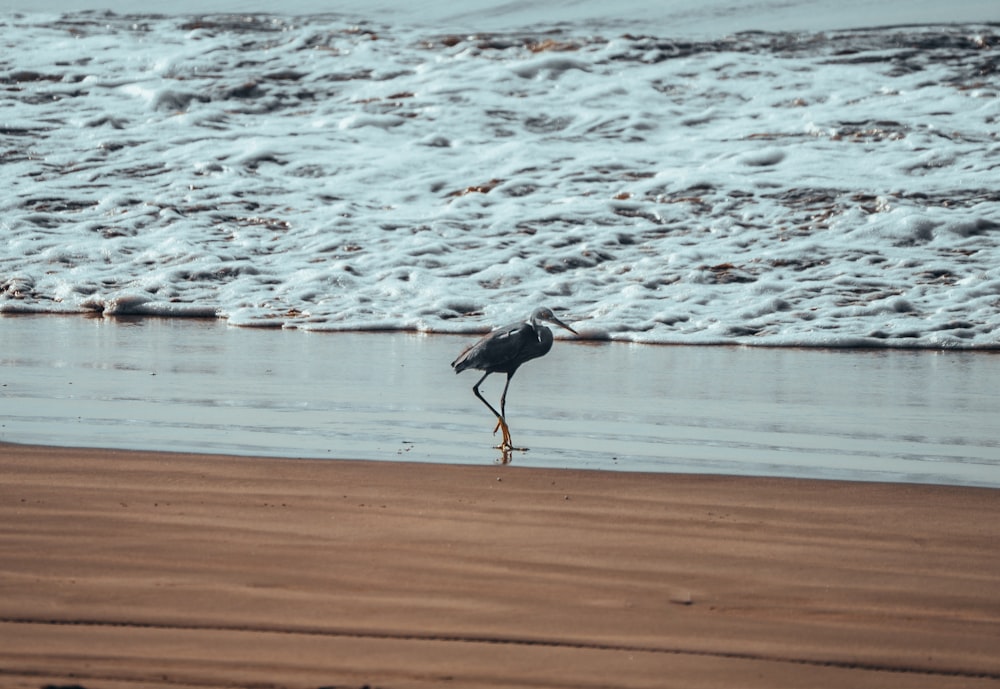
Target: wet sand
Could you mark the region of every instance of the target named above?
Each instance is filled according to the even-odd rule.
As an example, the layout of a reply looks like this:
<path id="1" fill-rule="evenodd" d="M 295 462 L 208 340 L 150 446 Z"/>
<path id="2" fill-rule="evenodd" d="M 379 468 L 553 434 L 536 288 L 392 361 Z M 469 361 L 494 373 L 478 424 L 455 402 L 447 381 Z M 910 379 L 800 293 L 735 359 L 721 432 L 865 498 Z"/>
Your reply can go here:
<path id="1" fill-rule="evenodd" d="M 0 445 L 0 685 L 17 688 L 76 685 L 86 687 L 497 687 L 984 687 L 1000 683 L 1000 504 L 994 489 L 874 483 L 359 461 L 320 461 Z"/>

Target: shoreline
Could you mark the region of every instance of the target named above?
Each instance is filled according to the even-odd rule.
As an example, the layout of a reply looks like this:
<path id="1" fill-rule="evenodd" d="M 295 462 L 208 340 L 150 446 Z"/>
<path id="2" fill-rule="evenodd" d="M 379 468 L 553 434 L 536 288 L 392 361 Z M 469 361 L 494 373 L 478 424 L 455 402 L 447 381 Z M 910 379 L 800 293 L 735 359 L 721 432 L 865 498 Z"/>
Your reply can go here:
<path id="1" fill-rule="evenodd" d="M 980 344 L 952 345 L 917 343 L 905 344 L 862 335 L 831 341 L 799 339 L 786 343 L 763 340 L 750 342 L 732 339 L 655 340 L 639 338 L 620 339 L 608 331 L 580 326 L 576 336 L 570 337 L 555 332 L 555 342 L 567 342 L 588 346 L 636 346 L 658 348 L 719 348 L 837 353 L 877 353 L 892 352 L 1000 355 L 1000 341 Z M 90 311 L 0 310 L 0 320 L 35 319 L 81 319 L 115 325 L 139 324 L 145 321 L 171 323 L 204 323 L 250 332 L 278 332 L 328 336 L 372 335 L 476 339 L 490 332 L 489 325 L 453 330 L 437 330 L 418 327 L 396 327 L 382 326 L 342 328 L 338 327 L 320 328 L 274 323 L 247 323 L 231 322 L 226 315 L 212 315 L 171 313 L 140 309 L 132 311 Z"/>
<path id="2" fill-rule="evenodd" d="M 1000 487 L 1000 461 L 992 428 L 999 409 L 1000 369 L 980 353 L 958 352 L 791 350 L 726 347 L 670 347 L 558 341 L 549 355 L 524 367 L 509 389 L 508 418 L 515 443 L 532 449 L 512 457 L 518 466 L 674 473 L 752 475 Z M 260 456 L 367 459 L 490 466 L 500 458 L 489 413 L 472 393 L 473 375 L 456 375 L 447 365 L 474 337 L 433 337 L 402 333 L 313 333 L 235 328 L 216 321 L 130 319 L 4 318 L 5 351 L 0 402 L 5 406 L 0 441 L 147 450 L 167 450 Z M 488 399 L 498 400 L 504 377 L 492 375 L 481 387 Z"/>
<path id="3" fill-rule="evenodd" d="M 1000 678 L 1000 552 L 1000 504 L 993 489 L 792 479 L 631 473 L 377 461 L 322 461 L 1 445 L 0 547 L 0 676 L 17 688 L 72 681 L 84 687 L 249 686 L 505 687 L 509 686 L 986 687 Z"/>

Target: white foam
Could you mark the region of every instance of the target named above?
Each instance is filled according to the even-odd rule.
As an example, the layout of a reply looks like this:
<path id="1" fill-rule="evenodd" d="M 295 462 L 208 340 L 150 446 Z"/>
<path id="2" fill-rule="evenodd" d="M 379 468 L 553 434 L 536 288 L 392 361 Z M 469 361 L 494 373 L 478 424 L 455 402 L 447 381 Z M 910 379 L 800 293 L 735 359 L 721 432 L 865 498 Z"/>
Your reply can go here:
<path id="1" fill-rule="evenodd" d="M 233 324 L 310 329 L 400 329 L 466 333 L 521 316 L 543 303 L 561 310 L 591 337 L 650 342 L 981 348 L 1000 347 L 1000 219 L 996 181 L 1000 91 L 980 75 L 997 51 L 993 27 L 979 25 L 789 34 L 716 35 L 704 41 L 624 34 L 611 19 L 563 23 L 557 31 L 445 36 L 418 22 L 356 26 L 338 17 L 143 17 L 28 15 L 5 18 L 5 39 L 20 48 L 2 59 L 5 163 L 0 169 L 3 246 L 0 250 L 0 311 L 99 311 L 106 314 L 217 315 Z"/>

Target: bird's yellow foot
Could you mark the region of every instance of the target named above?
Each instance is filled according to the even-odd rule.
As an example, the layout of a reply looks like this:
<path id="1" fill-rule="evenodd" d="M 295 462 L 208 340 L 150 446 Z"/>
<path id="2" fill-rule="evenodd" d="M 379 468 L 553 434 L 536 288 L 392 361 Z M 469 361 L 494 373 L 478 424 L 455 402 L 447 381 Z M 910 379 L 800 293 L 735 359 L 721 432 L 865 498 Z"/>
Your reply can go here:
<path id="1" fill-rule="evenodd" d="M 505 459 L 504 463 L 509 462 L 509 453 L 513 451 L 527 451 L 528 448 L 518 448 L 513 446 L 508 425 L 503 418 L 498 418 L 497 425 L 494 430 L 494 435 L 497 430 L 501 430 L 503 438 L 502 443 L 495 448 L 500 449 L 504 453 Z"/>
<path id="2" fill-rule="evenodd" d="M 501 445 L 497 446 L 497 449 L 506 450 L 512 449 L 510 433 L 509 428 L 505 421 L 502 417 L 498 417 L 496 426 L 493 431 L 495 435 L 497 430 L 502 430 L 502 441 Z"/>

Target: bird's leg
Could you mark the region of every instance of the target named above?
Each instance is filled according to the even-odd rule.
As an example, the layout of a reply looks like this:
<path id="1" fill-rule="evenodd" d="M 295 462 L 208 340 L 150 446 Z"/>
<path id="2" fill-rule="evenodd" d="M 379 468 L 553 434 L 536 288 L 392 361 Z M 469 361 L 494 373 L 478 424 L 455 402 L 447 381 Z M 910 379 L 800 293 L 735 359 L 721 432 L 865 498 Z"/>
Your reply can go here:
<path id="1" fill-rule="evenodd" d="M 491 372 L 486 372 L 473 387 L 474 394 L 484 403 L 497 418 L 497 425 L 493 430 L 494 435 L 498 429 L 504 428 L 504 443 L 509 445 L 509 431 L 506 427 L 502 414 L 497 411 L 482 395 L 478 388 Z"/>
<path id="2" fill-rule="evenodd" d="M 509 428 L 505 420 L 505 406 L 506 396 L 513 372 L 507 374 L 507 379 L 501 397 L 501 414 L 498 420 L 498 427 L 503 429 L 504 441 L 500 448 L 506 451 L 516 450 L 519 451 L 526 451 L 528 448 L 515 448 L 512 444 Z"/>
<path id="3" fill-rule="evenodd" d="M 505 419 L 505 406 L 506 396 L 510 382 L 513 376 L 513 372 L 507 374 L 504 388 L 500 399 L 501 405 L 501 417 Z"/>
<path id="4" fill-rule="evenodd" d="M 484 403 L 497 418 L 497 424 L 494 429 L 494 435 L 499 429 L 502 433 L 502 442 L 497 448 L 502 450 L 506 453 L 514 450 L 521 451 L 526 451 L 527 448 L 515 448 L 512 444 L 509 428 L 502 412 L 498 412 L 482 395 L 479 390 L 479 387 L 491 372 L 486 372 L 473 387 L 474 394 Z M 505 401 L 507 389 L 510 382 L 511 374 L 508 374 L 507 380 L 501 398 L 501 409 L 505 409 Z"/>

